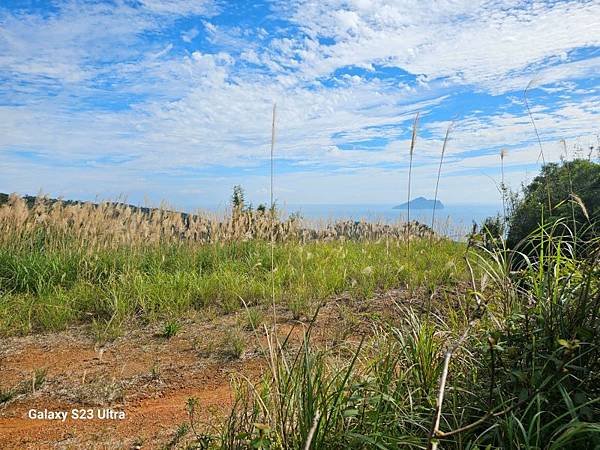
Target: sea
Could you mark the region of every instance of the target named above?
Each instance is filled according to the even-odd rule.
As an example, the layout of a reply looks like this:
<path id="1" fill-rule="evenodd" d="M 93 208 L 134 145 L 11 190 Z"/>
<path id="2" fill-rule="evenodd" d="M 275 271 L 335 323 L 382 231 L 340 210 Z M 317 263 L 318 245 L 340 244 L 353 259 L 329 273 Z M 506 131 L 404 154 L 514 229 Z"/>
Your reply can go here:
<path id="1" fill-rule="evenodd" d="M 375 221 L 385 223 L 395 223 L 407 220 L 407 210 L 394 209 L 394 205 L 388 204 L 286 204 L 282 209 L 288 214 L 297 212 L 305 220 L 317 223 L 325 223 L 340 220 L 358 220 Z M 495 216 L 501 212 L 503 206 L 495 204 L 445 204 L 443 209 L 436 208 L 434 230 L 439 233 L 455 239 L 462 239 L 472 230 L 473 222 L 480 224 L 488 217 Z M 410 220 L 415 220 L 431 226 L 433 209 L 416 209 L 412 208 L 410 212 Z"/>
<path id="2" fill-rule="evenodd" d="M 283 218 L 296 213 L 301 216 L 304 222 L 312 226 L 325 226 L 329 223 L 342 220 L 367 221 L 392 224 L 407 221 L 407 210 L 395 209 L 393 204 L 278 204 Z M 434 230 L 438 233 L 456 240 L 464 240 L 466 236 L 472 229 L 474 223 L 481 224 L 487 217 L 495 216 L 501 212 L 503 206 L 495 204 L 445 204 L 443 209 L 436 208 Z M 412 208 L 410 212 L 410 220 L 416 220 L 431 227 L 433 209 L 416 209 Z M 229 207 L 222 205 L 210 205 L 201 208 L 195 212 L 209 212 L 219 216 L 225 213 Z"/>

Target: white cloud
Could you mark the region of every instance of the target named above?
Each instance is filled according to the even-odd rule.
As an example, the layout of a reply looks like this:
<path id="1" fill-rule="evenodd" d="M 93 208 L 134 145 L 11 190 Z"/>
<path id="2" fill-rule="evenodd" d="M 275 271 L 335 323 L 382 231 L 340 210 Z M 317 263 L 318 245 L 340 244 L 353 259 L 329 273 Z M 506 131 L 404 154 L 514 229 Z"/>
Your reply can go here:
<path id="1" fill-rule="evenodd" d="M 20 12 L 13 13 L 0 9 L 0 72 L 11 75 L 13 81 L 43 83 L 46 78 L 58 83 L 91 82 L 112 70 L 111 65 L 129 61 L 137 61 L 145 51 L 152 51 L 153 46 L 143 42 L 140 37 L 144 32 L 157 31 L 172 24 L 174 19 L 181 15 L 195 14 L 209 16 L 215 11 L 211 0 L 144 0 L 138 8 L 122 2 L 115 3 L 88 2 L 81 0 L 72 0 L 59 3 L 60 7 L 56 12 L 50 12 L 45 16 Z M 191 36 L 192 29 L 185 36 Z"/>
<path id="2" fill-rule="evenodd" d="M 215 14 L 216 9 L 213 0 L 140 0 L 143 7 L 154 13 L 170 15 L 188 16 L 189 15 L 210 15 Z"/>
<path id="3" fill-rule="evenodd" d="M 199 32 L 197 28 L 194 27 L 190 29 L 181 33 L 181 37 L 184 42 L 190 43 L 198 36 Z"/>
<path id="4" fill-rule="evenodd" d="M 499 148 L 511 148 L 505 162 L 514 181 L 523 176 L 523 167 L 535 165 L 539 151 L 535 144 L 535 135 L 521 99 L 521 91 L 533 77 L 552 101 L 532 99 L 533 113 L 550 161 L 561 156 L 560 140 L 592 142 L 598 130 L 600 92 L 581 81 L 598 79 L 600 56 L 580 58 L 576 50 L 600 46 L 600 34 L 595 17 L 600 17 L 600 2 L 545 2 L 462 0 L 435 1 L 296 0 L 292 16 L 282 8 L 274 8 L 278 21 L 292 20 L 302 32 L 228 27 L 207 21 L 218 11 L 214 2 L 185 0 L 144 0 L 137 8 L 128 3 L 98 3 L 70 0 L 48 15 L 0 10 L 0 73 L 6 81 L 0 89 L 0 150 L 11 162 L 2 168 L 3 179 L 32 193 L 42 179 L 60 194 L 66 192 L 69 183 L 81 183 L 89 173 L 90 190 L 108 191 L 116 185 L 131 192 L 160 191 L 168 186 L 147 180 L 154 174 L 170 174 L 217 165 L 236 169 L 238 174 L 203 182 L 206 195 L 226 195 L 233 181 L 260 187 L 263 177 L 243 177 L 241 169 L 260 166 L 268 157 L 272 102 L 278 105 L 276 156 L 292 171 L 278 180 L 291 203 L 321 198 L 328 181 L 335 187 L 327 201 L 376 201 L 398 196 L 385 193 L 403 178 L 408 155 L 410 127 L 417 109 L 423 118 L 415 155 L 416 192 L 426 194 L 436 170 L 449 113 L 438 113 L 448 101 L 461 110 L 452 133 L 444 169 L 449 197 L 458 199 L 469 169 L 476 180 L 492 184 L 475 192 L 480 200 L 495 200 L 495 187 L 488 174 L 497 167 Z M 470 111 L 471 105 L 456 102 L 455 94 L 470 90 L 487 93 L 517 92 L 518 98 L 495 111 Z M 165 39 L 147 40 L 145 34 L 160 35 L 182 17 L 199 16 L 214 50 L 185 46 L 189 51 L 178 50 L 179 38 L 193 46 L 199 28 L 188 25 Z M 393 80 L 379 74 L 378 66 L 395 67 L 417 75 L 416 80 Z M 169 196 L 195 188 L 198 180 L 179 178 L 177 187 L 168 187 Z M 36 164 L 10 156 L 19 151 L 34 151 L 41 160 Z M 364 72 L 331 75 L 346 66 L 363 67 Z M 19 166 L 32 175 L 17 179 Z M 555 99 L 563 91 L 572 98 Z M 61 176 L 48 178 L 59 169 Z M 311 186 L 301 190 L 302 181 Z"/>
<path id="5" fill-rule="evenodd" d="M 396 1 L 376 0 L 370 2 L 339 0 L 296 0 L 293 20 L 314 40 L 321 37 L 332 38 L 335 43 L 306 46 L 307 55 L 301 70 L 309 77 L 326 75 L 341 67 L 373 63 L 401 68 L 415 74 L 426 74 L 430 79 L 448 78 L 457 83 L 474 84 L 500 93 L 515 86 L 510 79 L 519 76 L 533 76 L 548 63 L 549 58 L 554 63 L 569 62 L 569 54 L 573 49 L 600 46 L 600 31 L 597 18 L 600 14 L 600 1 L 581 2 L 571 1 L 545 2 L 462 0 L 436 2 L 413 0 Z M 551 72 L 556 77 L 564 78 L 585 75 L 575 65 L 563 65 L 561 70 Z M 592 66 L 597 70 L 599 66 L 596 60 Z"/>

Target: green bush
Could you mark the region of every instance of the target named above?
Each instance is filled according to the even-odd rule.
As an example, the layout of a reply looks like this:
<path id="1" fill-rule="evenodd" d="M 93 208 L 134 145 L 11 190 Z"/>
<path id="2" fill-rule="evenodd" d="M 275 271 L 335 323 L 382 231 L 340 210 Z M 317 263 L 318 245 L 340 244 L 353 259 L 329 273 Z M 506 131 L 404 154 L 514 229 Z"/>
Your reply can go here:
<path id="1" fill-rule="evenodd" d="M 524 189 L 523 197 L 518 203 L 513 213 L 509 219 L 509 228 L 507 243 L 510 248 L 514 248 L 543 224 L 552 224 L 561 220 L 566 222 L 569 226 L 563 228 L 573 233 L 579 238 L 586 240 L 598 235 L 600 231 L 600 164 L 588 160 L 579 159 L 559 164 L 554 163 L 546 164 L 539 175 Z"/>

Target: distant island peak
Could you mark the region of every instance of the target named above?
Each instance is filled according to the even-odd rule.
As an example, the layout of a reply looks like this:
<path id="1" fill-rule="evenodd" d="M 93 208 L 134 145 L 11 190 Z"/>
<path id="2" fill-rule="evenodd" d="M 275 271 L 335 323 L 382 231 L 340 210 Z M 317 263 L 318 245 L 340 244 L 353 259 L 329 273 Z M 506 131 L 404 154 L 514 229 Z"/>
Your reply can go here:
<path id="1" fill-rule="evenodd" d="M 409 209 L 409 204 L 411 209 L 433 209 L 435 204 L 435 209 L 444 209 L 444 206 L 440 200 L 435 200 L 427 199 L 424 197 L 417 197 L 412 200 L 393 207 L 393 209 Z"/>

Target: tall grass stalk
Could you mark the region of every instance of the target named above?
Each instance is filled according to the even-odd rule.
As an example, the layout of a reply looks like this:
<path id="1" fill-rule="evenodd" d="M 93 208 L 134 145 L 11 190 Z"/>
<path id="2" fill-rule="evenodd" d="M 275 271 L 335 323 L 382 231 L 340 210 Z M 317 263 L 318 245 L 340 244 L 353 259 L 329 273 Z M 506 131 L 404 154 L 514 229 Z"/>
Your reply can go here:
<path id="1" fill-rule="evenodd" d="M 503 224 L 506 229 L 508 218 L 507 209 L 506 205 L 507 189 L 505 184 L 504 167 L 504 161 L 506 154 L 506 150 L 502 148 L 500 152 L 501 166 L 501 190 L 503 210 Z"/>
<path id="2" fill-rule="evenodd" d="M 274 102 L 272 112 L 271 142 L 270 151 L 270 212 L 271 216 L 270 231 L 271 261 L 271 265 L 270 269 L 271 275 L 271 289 L 273 313 L 273 326 L 275 329 L 277 320 L 276 314 L 275 295 L 275 273 L 274 275 L 275 267 L 274 263 L 275 243 L 275 215 L 274 192 L 274 154 L 276 123 L 276 104 Z"/>
<path id="3" fill-rule="evenodd" d="M 411 191 L 412 166 L 414 150 L 416 144 L 417 132 L 419 116 L 419 112 L 417 112 L 413 123 L 411 140 L 409 154 L 409 167 L 408 178 L 407 201 L 407 235 L 406 237 L 408 241 L 407 245 L 410 247 L 410 235 L 408 230 L 411 224 L 410 221 L 410 213 Z"/>
<path id="4" fill-rule="evenodd" d="M 452 122 L 447 128 L 442 147 L 436 180 L 433 209 L 432 210 L 432 216 L 431 229 L 435 231 L 435 217 L 438 195 L 439 184 L 440 180 L 442 167 L 446 148 L 449 137 L 450 132 L 454 123 Z"/>
<path id="5" fill-rule="evenodd" d="M 573 232 L 576 237 L 577 235 L 577 223 L 575 213 L 575 206 L 573 201 L 570 201 L 571 215 L 573 227 Z M 573 189 L 572 174 L 571 169 L 569 165 L 567 165 L 567 170 L 569 181 L 569 185 L 570 195 L 572 196 L 575 194 Z M 563 139 L 561 141 L 563 145 L 565 161 L 566 159 L 568 162 L 568 151 L 566 141 L 567 140 Z"/>
<path id="6" fill-rule="evenodd" d="M 529 105 L 527 94 L 533 83 L 533 80 L 530 80 L 525 89 L 523 95 L 526 108 L 531 122 L 534 129 L 537 140 L 540 150 L 538 161 L 541 157 L 542 161 L 542 165 L 546 165 L 546 161 L 545 157 L 542 143 L 537 126 Z M 549 211 L 552 212 L 551 195 L 550 191 L 550 187 L 547 180 L 546 182 L 546 187 L 548 199 L 548 203 Z"/>

